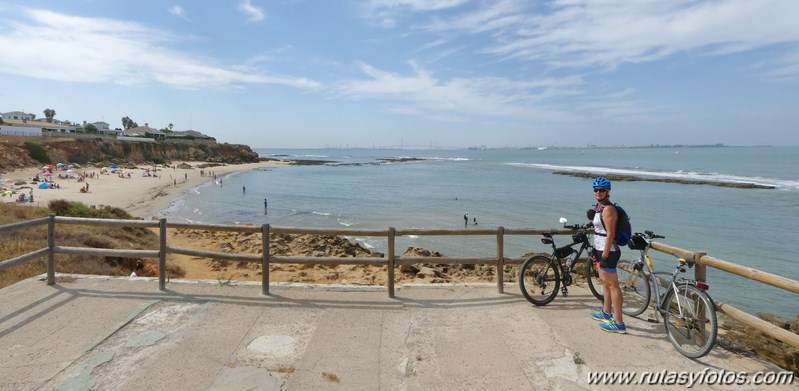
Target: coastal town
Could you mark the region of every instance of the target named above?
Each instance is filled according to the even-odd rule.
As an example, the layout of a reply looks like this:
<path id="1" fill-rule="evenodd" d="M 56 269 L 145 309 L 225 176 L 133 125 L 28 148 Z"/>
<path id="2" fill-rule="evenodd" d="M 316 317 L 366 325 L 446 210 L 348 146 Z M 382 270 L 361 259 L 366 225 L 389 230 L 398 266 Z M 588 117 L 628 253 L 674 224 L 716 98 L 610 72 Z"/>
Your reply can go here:
<path id="1" fill-rule="evenodd" d="M 21 111 L 2 112 L 2 122 L 0 122 L 0 135 L 32 136 L 30 137 L 62 135 L 77 136 L 84 135 L 96 137 L 111 137 L 128 141 L 149 142 L 168 139 L 172 141 L 183 140 L 215 141 L 214 138 L 195 130 L 187 130 L 183 131 L 173 130 L 174 126 L 171 123 L 161 129 L 152 128 L 147 122 L 142 126 L 127 117 L 122 118 L 123 128 L 113 126 L 107 122 L 103 121 L 88 122 L 84 120 L 80 123 L 55 119 L 56 111 L 48 108 L 43 111 L 45 117 L 39 117 L 34 113 L 28 113 Z"/>

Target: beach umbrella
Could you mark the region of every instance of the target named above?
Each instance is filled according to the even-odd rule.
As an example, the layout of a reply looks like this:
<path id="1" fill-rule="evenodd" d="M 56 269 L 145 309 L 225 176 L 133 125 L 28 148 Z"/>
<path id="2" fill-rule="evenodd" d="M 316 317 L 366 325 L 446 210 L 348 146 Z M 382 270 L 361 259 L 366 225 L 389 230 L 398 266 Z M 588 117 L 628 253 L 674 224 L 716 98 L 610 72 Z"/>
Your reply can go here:
<path id="1" fill-rule="evenodd" d="M 61 167 L 65 165 L 62 163 L 57 163 L 56 166 Z"/>
<path id="2" fill-rule="evenodd" d="M 42 175 L 47 177 L 52 176 L 52 173 L 48 172 L 43 173 Z"/>
<path id="3" fill-rule="evenodd" d="M 38 185 L 39 189 L 46 189 L 48 188 L 48 184 L 45 182 L 43 182 Z"/>
<path id="4" fill-rule="evenodd" d="M 114 169 L 118 168 L 118 166 L 113 164 L 111 165 L 110 165 L 107 167 Z"/>

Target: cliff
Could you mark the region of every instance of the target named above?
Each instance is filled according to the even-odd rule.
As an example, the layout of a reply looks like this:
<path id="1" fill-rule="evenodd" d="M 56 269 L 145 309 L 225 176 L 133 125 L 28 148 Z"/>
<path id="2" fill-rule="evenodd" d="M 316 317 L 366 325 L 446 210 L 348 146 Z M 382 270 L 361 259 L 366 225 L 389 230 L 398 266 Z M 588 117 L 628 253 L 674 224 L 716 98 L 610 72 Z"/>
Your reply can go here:
<path id="1" fill-rule="evenodd" d="M 82 165 L 98 163 L 108 164 L 112 163 L 119 164 L 123 163 L 140 164 L 154 163 L 159 164 L 168 163 L 175 160 L 192 161 L 202 161 L 231 164 L 258 162 L 260 157 L 248 146 L 235 144 L 222 144 L 203 142 L 156 142 L 152 143 L 119 141 L 111 139 L 96 138 L 90 139 L 78 139 L 58 137 L 28 137 L 0 136 L 0 170 L 8 170 L 39 165 L 45 163 L 76 163 Z"/>

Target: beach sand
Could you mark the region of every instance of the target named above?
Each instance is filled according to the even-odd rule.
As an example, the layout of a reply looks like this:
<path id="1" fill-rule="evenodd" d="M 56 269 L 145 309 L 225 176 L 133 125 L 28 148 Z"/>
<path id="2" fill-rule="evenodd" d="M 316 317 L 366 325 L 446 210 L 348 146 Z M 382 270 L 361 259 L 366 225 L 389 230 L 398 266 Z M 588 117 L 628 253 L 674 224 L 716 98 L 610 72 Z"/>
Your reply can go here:
<path id="1" fill-rule="evenodd" d="M 85 182 L 79 182 L 75 179 L 58 179 L 58 174 L 67 175 L 67 171 L 55 171 L 53 175 L 54 181 L 60 185 L 60 189 L 39 189 L 32 179 L 43 171 L 41 167 L 17 170 L 2 174 L 3 179 L 19 180 L 29 182 L 25 185 L 3 185 L 7 189 L 13 189 L 16 193 L 9 197 L 0 198 L 1 202 L 14 202 L 20 191 L 28 195 L 32 186 L 35 202 L 26 204 L 46 207 L 49 201 L 59 199 L 81 202 L 89 206 L 99 207 L 104 206 L 122 208 L 132 215 L 146 219 L 152 218 L 159 211 L 168 207 L 171 202 L 187 190 L 213 180 L 212 175 L 201 176 L 199 166 L 208 163 L 198 162 L 172 162 L 175 167 L 187 164 L 193 168 L 158 168 L 157 177 L 147 177 L 140 175 L 144 169 L 151 169 L 153 166 L 141 165 L 136 169 L 122 171 L 130 173 L 130 178 L 121 178 L 115 173 L 100 175 L 101 170 L 93 167 L 75 169 L 73 175 L 95 172 L 95 178 L 87 178 Z M 287 162 L 267 161 L 265 162 L 231 165 L 223 165 L 204 168 L 205 172 L 213 172 L 218 179 L 230 173 L 260 168 L 287 165 Z M 80 190 L 88 182 L 90 191 L 82 194 Z"/>

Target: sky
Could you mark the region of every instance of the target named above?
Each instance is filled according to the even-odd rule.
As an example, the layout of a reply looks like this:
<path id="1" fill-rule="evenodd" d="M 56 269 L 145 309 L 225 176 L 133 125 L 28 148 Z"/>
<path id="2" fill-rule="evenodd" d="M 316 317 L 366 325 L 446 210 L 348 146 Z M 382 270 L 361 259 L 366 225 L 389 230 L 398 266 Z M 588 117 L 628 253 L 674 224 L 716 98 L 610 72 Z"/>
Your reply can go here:
<path id="1" fill-rule="evenodd" d="M 43 117 L 44 108 L 55 109 L 57 119 L 81 123 L 103 121 L 120 128 L 124 116 L 158 129 L 173 125 L 173 130 L 198 130 L 222 142 L 246 144 L 254 148 L 396 147 L 413 148 L 650 145 L 654 144 L 799 145 L 799 0 L 551 0 L 213 0 L 171 1 L 75 0 L 52 1 L 0 1 L 0 112 L 23 111 Z"/>

